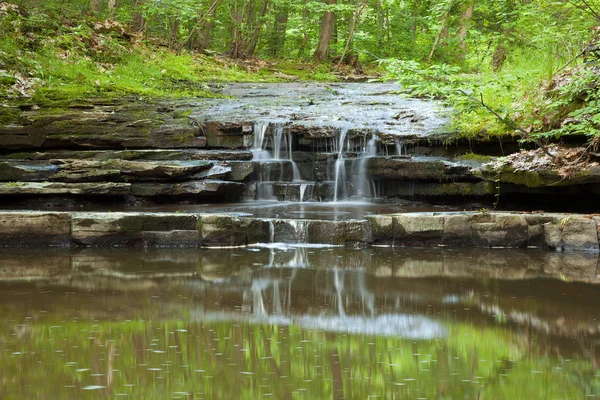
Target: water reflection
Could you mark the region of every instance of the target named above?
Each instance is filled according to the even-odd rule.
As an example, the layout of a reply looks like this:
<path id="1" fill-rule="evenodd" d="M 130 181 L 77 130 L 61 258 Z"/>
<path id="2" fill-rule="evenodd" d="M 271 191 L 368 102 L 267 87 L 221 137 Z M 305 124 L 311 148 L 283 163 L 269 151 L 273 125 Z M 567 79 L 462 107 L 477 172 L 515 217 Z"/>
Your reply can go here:
<path id="1" fill-rule="evenodd" d="M 386 249 L 353 250 L 333 248 L 250 249 L 186 251 L 105 251 L 3 252 L 0 276 L 0 398 L 74 398 L 128 396 L 132 398 L 347 398 L 500 398 L 507 399 L 586 398 L 600 395 L 600 314 L 597 310 L 600 288 L 597 282 L 597 257 L 513 251 L 469 251 Z"/>

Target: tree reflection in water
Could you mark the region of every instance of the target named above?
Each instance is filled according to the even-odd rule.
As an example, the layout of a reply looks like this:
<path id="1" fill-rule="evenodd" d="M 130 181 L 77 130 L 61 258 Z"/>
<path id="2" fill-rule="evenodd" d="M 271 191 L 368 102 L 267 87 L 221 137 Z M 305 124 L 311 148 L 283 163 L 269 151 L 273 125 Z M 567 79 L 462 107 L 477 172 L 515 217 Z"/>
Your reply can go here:
<path id="1" fill-rule="evenodd" d="M 597 309 L 600 287 L 594 284 L 593 257 L 571 258 L 543 253 L 418 251 L 382 249 L 304 249 L 244 249 L 209 251 L 116 252 L 112 251 L 55 252 L 3 255 L 0 296 L 0 398 L 63 398 L 112 397 L 126 394 L 134 398 L 324 398 L 467 398 L 520 399 L 581 398 L 600 394 L 599 353 L 600 326 Z"/>

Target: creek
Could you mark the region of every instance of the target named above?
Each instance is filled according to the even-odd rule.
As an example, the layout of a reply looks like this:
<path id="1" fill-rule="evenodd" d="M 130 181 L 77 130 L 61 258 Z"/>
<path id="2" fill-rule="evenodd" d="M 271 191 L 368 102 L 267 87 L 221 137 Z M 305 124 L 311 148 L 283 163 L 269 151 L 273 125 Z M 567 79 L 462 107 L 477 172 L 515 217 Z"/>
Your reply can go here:
<path id="1" fill-rule="evenodd" d="M 101 398 L 290 399 L 428 399 L 543 399 L 594 398 L 600 396 L 599 241 L 599 216 L 541 213 L 539 199 L 555 203 L 557 211 L 595 209 L 597 201 L 572 203 L 572 194 L 595 193 L 594 184 L 534 188 L 514 182 L 501 187 L 494 175 L 481 173 L 482 163 L 516 148 L 516 143 L 477 145 L 482 154 L 472 156 L 472 143 L 445 144 L 448 110 L 433 102 L 402 98 L 395 84 L 215 84 L 223 99 L 190 99 L 148 104 L 123 100 L 74 104 L 46 110 L 23 106 L 19 119 L 0 127 L 0 300 L 0 398 Z M 530 202 L 504 203 L 513 213 L 488 211 L 498 199 L 524 195 Z"/>
<path id="2" fill-rule="evenodd" d="M 2 252 L 3 268 L 0 272 L 0 331 L 2 376 L 0 394 L 2 398 L 43 398 L 49 392 L 53 398 L 73 399 L 124 396 L 149 399 L 180 398 L 214 399 L 219 398 L 396 398 L 592 398 L 600 394 L 599 354 L 600 326 L 596 304 L 600 288 L 595 282 L 597 257 L 588 256 L 577 269 L 564 256 L 537 251 L 347 249 L 303 247 L 272 248 L 252 247 L 246 249 L 121 251 L 110 250 Z M 594 267 L 585 272 L 584 263 Z"/>

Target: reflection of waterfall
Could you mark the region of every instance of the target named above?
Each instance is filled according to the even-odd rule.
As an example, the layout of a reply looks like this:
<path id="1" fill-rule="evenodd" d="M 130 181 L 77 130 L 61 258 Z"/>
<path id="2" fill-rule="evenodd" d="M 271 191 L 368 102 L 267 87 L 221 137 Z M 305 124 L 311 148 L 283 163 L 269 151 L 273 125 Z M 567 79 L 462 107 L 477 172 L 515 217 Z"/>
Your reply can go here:
<path id="1" fill-rule="evenodd" d="M 334 285 L 336 296 L 336 300 L 338 311 L 340 317 L 344 317 L 346 314 L 344 308 L 342 296 L 344 289 L 344 284 L 343 275 L 337 267 L 334 271 Z"/>
<path id="2" fill-rule="evenodd" d="M 263 267 L 266 268 L 306 268 L 310 267 L 310 263 L 308 259 L 308 248 L 303 247 L 289 248 L 285 251 L 283 246 L 278 246 L 275 248 L 270 248 L 269 263 Z"/>
<path id="3" fill-rule="evenodd" d="M 298 325 L 306 328 L 342 332 L 395 336 L 418 339 L 427 339 L 443 337 L 447 334 L 442 325 L 428 317 L 391 312 L 377 314 L 376 295 L 367 285 L 365 270 L 353 271 L 336 268 L 325 272 L 326 276 L 321 278 L 317 296 L 324 299 L 325 303 L 313 313 L 294 315 L 293 293 L 295 284 L 297 276 L 298 269 L 288 270 L 284 269 L 279 272 L 264 273 L 252 278 L 249 289 L 244 290 L 242 309 L 246 318 L 256 323 L 265 323 L 285 325 Z M 386 297 L 386 304 L 397 304 L 396 308 L 400 308 L 400 302 Z M 211 315 L 212 319 L 226 318 L 231 319 L 232 315 L 226 316 L 222 314 Z"/>

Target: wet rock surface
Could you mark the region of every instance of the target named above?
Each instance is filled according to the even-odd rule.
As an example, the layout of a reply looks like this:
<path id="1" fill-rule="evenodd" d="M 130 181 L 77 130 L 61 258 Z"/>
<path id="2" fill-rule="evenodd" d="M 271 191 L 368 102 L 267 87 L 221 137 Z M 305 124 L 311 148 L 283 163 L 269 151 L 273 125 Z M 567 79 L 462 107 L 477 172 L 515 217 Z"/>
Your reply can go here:
<path id="1" fill-rule="evenodd" d="M 107 206 L 139 208 L 152 204 L 219 203 L 228 201 L 271 200 L 288 202 L 371 201 L 427 200 L 433 202 L 454 199 L 465 204 L 470 200 L 487 202 L 482 208 L 491 208 L 491 200 L 511 196 L 598 196 L 599 171 L 589 169 L 567 179 L 550 170 L 518 170 L 510 166 L 494 169 L 477 157 L 465 157 L 435 140 L 447 125 L 446 111 L 434 102 L 402 98 L 397 84 L 349 83 L 298 83 L 280 84 L 234 84 L 213 86 L 225 97 L 217 99 L 192 99 L 147 103 L 129 100 L 80 102 L 49 107 L 27 106 L 11 121 L 0 126 L 0 201 L 6 208 L 33 205 L 42 209 L 65 210 L 77 203 L 87 205 L 99 200 Z"/>
<path id="2" fill-rule="evenodd" d="M 250 84 L 223 85 L 219 90 L 222 94 L 240 99 L 240 101 L 233 103 L 226 100 L 212 100 L 207 108 L 193 113 L 190 117 L 216 121 L 239 122 L 264 120 L 277 121 L 287 121 L 292 127 L 292 132 L 310 137 L 333 136 L 338 128 L 347 124 L 352 130 L 368 132 L 375 131 L 382 136 L 401 136 L 407 139 L 423 137 L 442 130 L 447 122 L 443 109 L 435 103 L 414 99 L 407 99 L 398 95 L 401 89 L 396 83 L 356 83 L 352 84 L 334 83 Z"/>
<path id="3" fill-rule="evenodd" d="M 241 215 L 185 213 L 128 213 L 94 212 L 55 213 L 35 212 L 1 212 L 0 217 L 0 238 L 4 246 L 91 246 L 102 247 L 125 246 L 159 247 L 236 247 L 264 243 L 289 243 L 299 245 L 327 245 L 351 247 L 384 246 L 406 247 L 436 247 L 441 246 L 483 248 L 530 248 L 534 247 L 567 252 L 600 253 L 599 239 L 600 217 L 563 214 L 483 213 L 412 213 L 369 216 L 365 219 L 336 221 L 256 218 Z"/>

